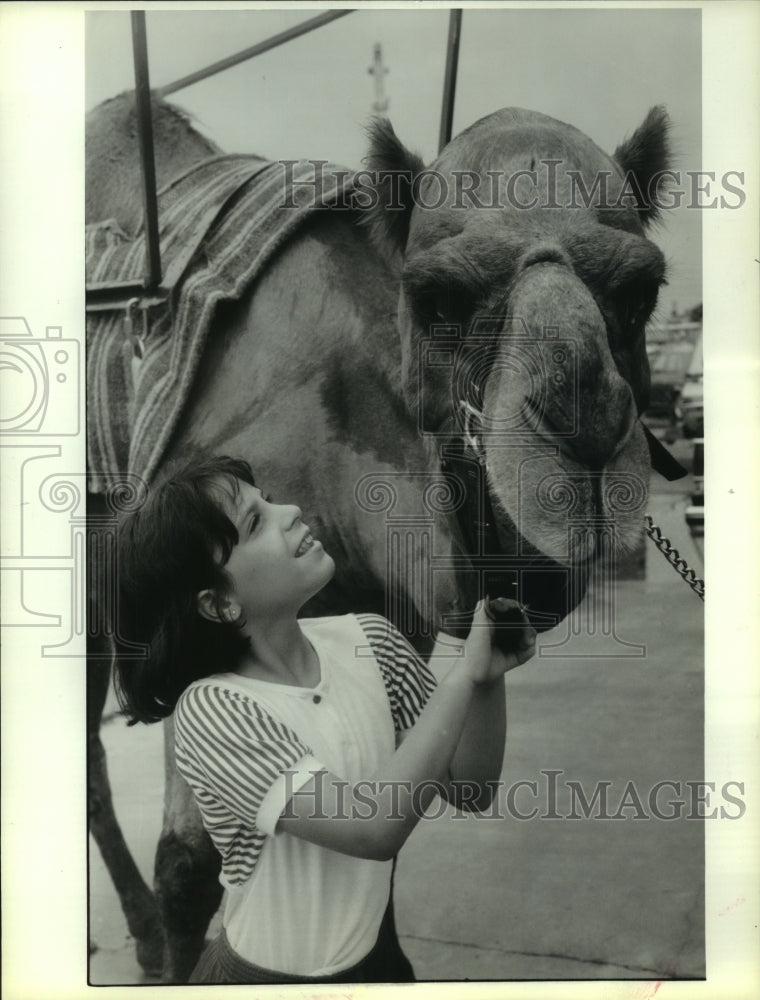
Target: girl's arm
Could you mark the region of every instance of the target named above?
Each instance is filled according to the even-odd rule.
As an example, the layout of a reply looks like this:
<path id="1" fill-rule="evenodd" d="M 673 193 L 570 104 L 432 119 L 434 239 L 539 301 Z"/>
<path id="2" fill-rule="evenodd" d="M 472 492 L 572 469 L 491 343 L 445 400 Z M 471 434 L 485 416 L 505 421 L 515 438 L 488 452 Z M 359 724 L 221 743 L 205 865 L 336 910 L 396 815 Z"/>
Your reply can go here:
<path id="1" fill-rule="evenodd" d="M 463 730 L 449 770 L 451 781 L 446 790 L 446 797 L 452 805 L 477 811 L 486 809 L 491 803 L 494 793 L 494 784 L 500 777 L 505 752 L 507 721 L 504 677 L 480 684 L 473 696 Z"/>
<path id="2" fill-rule="evenodd" d="M 472 630 L 463 645 L 463 655 L 454 657 L 440 672 L 444 674 L 417 721 L 383 769 L 379 782 L 362 782 L 353 788 L 328 772 L 320 772 L 291 797 L 275 828 L 309 841 L 357 857 L 386 860 L 396 855 L 438 790 L 442 793 L 460 740 L 465 734 L 465 742 L 455 767 L 457 774 L 478 755 L 476 726 L 490 724 L 496 717 L 503 752 L 503 725 L 498 723 L 498 693 L 503 673 L 533 656 L 533 643 L 513 654 L 492 654 L 491 641 L 493 627 L 481 604 L 474 615 Z M 485 769 L 489 776 L 493 770 L 492 762 Z"/>
<path id="3" fill-rule="evenodd" d="M 492 661 L 489 665 L 490 680 L 483 681 L 476 688 L 459 742 L 451 763 L 445 797 L 456 807 L 479 811 L 486 809 L 492 801 L 496 783 L 500 775 L 505 751 L 507 719 L 504 674 L 510 667 L 499 662 L 505 654 L 495 648 L 491 651 Z M 428 665 L 436 672 L 436 663 L 443 652 L 450 652 L 464 645 L 463 641 L 440 633 Z M 519 638 L 518 651 L 525 656 L 532 655 L 537 634 L 523 615 L 523 627 Z"/>

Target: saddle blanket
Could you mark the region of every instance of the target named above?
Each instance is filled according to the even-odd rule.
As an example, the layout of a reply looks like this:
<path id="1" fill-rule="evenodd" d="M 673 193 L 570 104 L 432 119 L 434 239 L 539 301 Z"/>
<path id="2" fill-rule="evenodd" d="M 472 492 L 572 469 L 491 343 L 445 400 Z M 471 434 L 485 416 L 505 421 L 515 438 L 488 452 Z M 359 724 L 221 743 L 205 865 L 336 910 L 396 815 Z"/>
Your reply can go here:
<path id="1" fill-rule="evenodd" d="M 103 492 L 117 485 L 127 472 L 152 481 L 183 412 L 220 304 L 240 299 L 271 259 L 314 211 L 346 206 L 343 196 L 351 189 L 351 170 L 326 163 L 316 175 L 322 186 L 315 191 L 315 165 L 310 161 L 269 162 L 252 156 L 217 156 L 198 164 L 163 188 L 158 195 L 159 235 L 165 288 L 171 289 L 168 302 L 145 311 L 145 328 L 141 309 L 134 318 L 143 343 L 143 357 L 138 361 L 126 330 L 124 308 L 88 312 L 86 342 L 88 483 L 92 492 Z M 145 272 L 146 248 L 142 231 L 130 239 L 112 219 L 86 227 L 86 267 L 88 284 L 140 279 Z"/>

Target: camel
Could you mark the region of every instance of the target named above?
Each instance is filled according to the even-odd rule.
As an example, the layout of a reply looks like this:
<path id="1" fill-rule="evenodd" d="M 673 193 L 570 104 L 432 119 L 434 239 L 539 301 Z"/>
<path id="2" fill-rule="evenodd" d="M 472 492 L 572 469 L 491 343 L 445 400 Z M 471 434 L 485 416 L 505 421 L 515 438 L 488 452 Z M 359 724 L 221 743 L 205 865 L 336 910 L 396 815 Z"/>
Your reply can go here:
<path id="1" fill-rule="evenodd" d="M 657 106 L 611 157 L 575 128 L 533 111 L 505 108 L 481 119 L 454 138 L 428 167 L 402 144 L 386 120 L 371 126 L 367 170 L 356 175 L 351 203 L 341 211 L 314 211 L 239 300 L 220 309 L 215 321 L 223 333 L 211 340 L 161 468 L 202 453 L 225 453 L 246 458 L 269 493 L 294 500 L 339 567 L 334 582 L 305 612 L 378 611 L 389 616 L 425 650 L 441 628 L 461 631 L 478 596 L 503 594 L 521 603 L 539 632 L 559 623 L 583 597 L 592 567 L 606 546 L 623 553 L 639 541 L 652 457 L 639 417 L 647 406 L 649 378 L 644 331 L 666 273 L 663 256 L 645 233 L 659 212 L 651 193 L 668 163 L 667 114 Z M 113 814 L 98 723 L 108 684 L 111 652 L 105 635 L 93 638 L 90 653 L 90 828 L 107 862 L 145 969 L 163 969 L 164 982 L 185 982 L 200 952 L 206 928 L 220 901 L 219 864 L 188 790 L 173 768 L 171 719 L 166 722 L 166 817 L 156 857 L 155 894 L 141 881 Z M 140 223 L 139 166 L 131 95 L 122 95 L 89 112 L 87 124 L 87 222 L 113 219 L 130 235 Z M 219 153 L 174 106 L 154 98 L 153 115 L 158 186 Z M 90 496 L 93 517 L 103 508 L 103 494 Z"/>

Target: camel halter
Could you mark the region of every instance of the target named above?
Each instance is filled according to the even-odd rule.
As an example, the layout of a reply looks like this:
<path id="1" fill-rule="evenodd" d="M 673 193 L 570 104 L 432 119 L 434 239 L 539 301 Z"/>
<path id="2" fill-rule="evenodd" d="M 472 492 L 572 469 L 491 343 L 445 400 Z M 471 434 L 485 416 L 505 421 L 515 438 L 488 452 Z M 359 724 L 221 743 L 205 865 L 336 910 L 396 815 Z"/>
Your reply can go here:
<path id="1" fill-rule="evenodd" d="M 683 558 L 648 513 L 644 519 L 645 533 L 672 567 L 704 603 L 705 584 Z M 642 424 L 650 455 L 650 463 L 653 469 L 670 482 L 685 478 L 687 471 L 643 423 Z M 469 450 L 481 465 L 485 465 L 485 456 L 478 436 L 477 427 L 482 421 L 482 413 L 466 400 L 459 400 L 459 407 L 463 415 L 463 427 L 459 440 L 462 456 Z M 489 493 L 486 488 L 482 513 L 474 522 L 474 532 L 479 535 L 482 548 L 478 551 L 493 552 L 499 551 L 494 514 Z M 473 533 L 473 524 L 465 524 L 467 504 L 458 511 L 459 528 L 466 539 Z M 456 458 L 442 459 L 441 468 L 445 469 L 456 463 Z M 517 571 L 510 571 L 513 577 L 512 586 L 517 587 Z"/>

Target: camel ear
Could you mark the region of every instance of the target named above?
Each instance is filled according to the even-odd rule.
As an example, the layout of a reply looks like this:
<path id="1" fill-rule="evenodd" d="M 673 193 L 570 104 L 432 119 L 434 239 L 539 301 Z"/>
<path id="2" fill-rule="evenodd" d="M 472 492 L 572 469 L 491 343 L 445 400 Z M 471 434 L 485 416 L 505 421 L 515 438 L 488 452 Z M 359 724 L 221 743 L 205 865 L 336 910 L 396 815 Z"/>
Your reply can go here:
<path id="1" fill-rule="evenodd" d="M 647 197 L 651 182 L 656 175 L 669 169 L 670 155 L 669 131 L 671 126 L 670 120 L 664 107 L 660 105 L 651 108 L 645 119 L 630 138 L 621 143 L 615 151 L 614 158 L 622 168 L 629 181 L 627 186 L 635 195 L 641 220 L 644 225 L 656 220 L 659 214 L 659 206 Z M 652 188 L 652 194 L 656 189 L 656 183 Z"/>
<path id="2" fill-rule="evenodd" d="M 369 171 L 376 175 L 372 183 L 377 196 L 372 199 L 372 204 L 364 211 L 362 219 L 369 226 L 374 240 L 379 247 L 395 253 L 403 253 L 408 238 L 409 224 L 413 206 L 413 194 L 412 189 L 414 178 L 426 167 L 420 157 L 406 149 L 397 137 L 389 120 L 377 117 L 367 128 L 370 142 L 368 154 L 364 161 Z"/>

